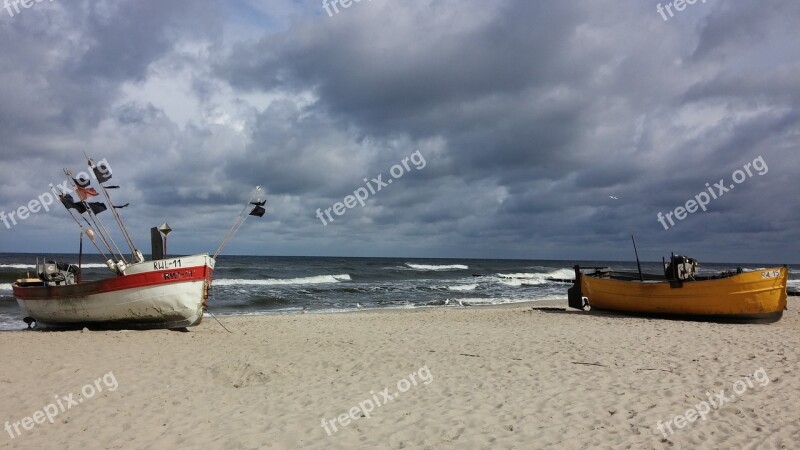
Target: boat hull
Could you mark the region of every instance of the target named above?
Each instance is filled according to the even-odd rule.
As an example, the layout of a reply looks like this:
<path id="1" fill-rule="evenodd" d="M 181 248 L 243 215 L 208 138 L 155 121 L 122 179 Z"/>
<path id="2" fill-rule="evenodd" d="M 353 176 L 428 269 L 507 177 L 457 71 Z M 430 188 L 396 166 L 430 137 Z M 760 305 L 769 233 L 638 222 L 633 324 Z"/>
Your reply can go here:
<path id="1" fill-rule="evenodd" d="M 788 271 L 786 268 L 773 268 L 734 275 L 730 277 L 699 281 L 677 282 L 655 282 L 627 281 L 583 275 L 580 277 L 581 293 L 593 310 L 603 310 L 637 314 L 664 315 L 710 319 L 757 321 L 775 321 L 780 319 L 786 307 Z"/>
<path id="2" fill-rule="evenodd" d="M 164 260 L 144 262 L 130 266 L 123 276 L 69 285 L 53 286 L 21 286 L 15 283 L 13 290 L 18 303 L 25 315 L 34 319 L 38 327 L 49 328 L 71 328 L 85 326 L 101 328 L 179 328 L 198 325 L 201 321 L 213 275 L 214 259 L 205 254 Z"/>

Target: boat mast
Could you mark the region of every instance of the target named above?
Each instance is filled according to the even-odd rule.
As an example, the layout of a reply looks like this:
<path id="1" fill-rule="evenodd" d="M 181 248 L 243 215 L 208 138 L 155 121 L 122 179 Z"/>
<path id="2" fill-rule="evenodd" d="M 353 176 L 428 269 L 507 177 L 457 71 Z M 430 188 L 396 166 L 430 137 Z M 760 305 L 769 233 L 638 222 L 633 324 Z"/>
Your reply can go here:
<path id="1" fill-rule="evenodd" d="M 87 159 L 89 167 L 97 180 L 103 194 L 121 231 L 123 236 L 132 252 L 132 259 L 136 262 L 141 262 L 145 260 L 142 254 L 136 247 L 130 235 L 125 226 L 117 209 L 114 205 L 106 188 L 97 176 L 99 170 L 92 160 L 83 152 Z"/>

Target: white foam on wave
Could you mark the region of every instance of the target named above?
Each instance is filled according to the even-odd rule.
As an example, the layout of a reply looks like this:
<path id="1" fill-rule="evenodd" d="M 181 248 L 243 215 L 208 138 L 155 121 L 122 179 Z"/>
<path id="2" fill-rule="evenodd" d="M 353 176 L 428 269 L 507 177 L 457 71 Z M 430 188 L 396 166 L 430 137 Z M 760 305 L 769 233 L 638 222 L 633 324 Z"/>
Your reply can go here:
<path id="1" fill-rule="evenodd" d="M 0 283 L 0 291 L 12 291 L 12 284 L 10 283 Z"/>
<path id="2" fill-rule="evenodd" d="M 559 269 L 545 273 L 528 273 L 496 274 L 500 282 L 509 286 L 528 286 L 539 285 L 549 283 L 548 278 L 565 279 L 574 279 L 574 271 L 569 269 Z"/>
<path id="3" fill-rule="evenodd" d="M 800 280 L 788 280 L 787 283 L 787 285 L 792 286 L 800 286 Z"/>
<path id="4" fill-rule="evenodd" d="M 510 298 L 504 297 L 482 298 L 477 298 L 464 297 L 452 299 L 449 306 L 453 306 L 460 307 L 459 302 L 466 304 L 468 306 L 482 306 L 493 305 L 510 304 L 528 302 L 546 301 L 551 300 L 563 300 L 565 295 L 549 295 L 537 298 Z"/>
<path id="5" fill-rule="evenodd" d="M 221 279 L 213 281 L 213 285 L 220 286 L 225 286 L 256 285 L 269 286 L 273 285 L 314 284 L 322 284 L 337 283 L 343 281 L 351 281 L 349 274 L 341 274 L 339 275 L 323 275 L 308 277 L 285 279 Z"/>
<path id="6" fill-rule="evenodd" d="M 449 286 L 448 289 L 452 291 L 469 291 L 474 290 L 476 289 L 478 285 L 476 284 L 466 284 L 468 285 L 463 285 Z"/>
<path id="7" fill-rule="evenodd" d="M 15 330 L 19 331 L 23 330 L 27 327 L 25 323 L 21 320 L 22 316 L 14 314 L 0 313 L 0 330 L 6 331 Z"/>
<path id="8" fill-rule="evenodd" d="M 525 286 L 530 286 L 541 285 L 547 283 L 547 281 L 543 279 L 519 279 L 516 278 L 512 279 L 500 279 L 499 282 L 505 285 L 514 287 Z"/>
<path id="9" fill-rule="evenodd" d="M 419 264 L 405 263 L 406 267 L 416 270 L 433 271 L 456 270 L 466 270 L 470 268 L 466 265 L 455 264 L 451 265 L 429 265 Z"/>
<path id="10" fill-rule="evenodd" d="M 520 279 L 529 279 L 550 278 L 554 278 L 565 279 L 570 278 L 574 279 L 574 271 L 570 269 L 558 269 L 553 271 L 544 273 L 520 273 L 504 274 L 498 273 L 497 276 L 501 278 Z"/>
<path id="11" fill-rule="evenodd" d="M 14 263 L 16 264 L 0 264 L 0 268 L 26 269 L 35 269 L 35 264 L 20 264 Z M 87 264 L 82 264 L 82 268 L 104 268 L 108 267 L 104 264 L 96 263 L 85 263 Z"/>

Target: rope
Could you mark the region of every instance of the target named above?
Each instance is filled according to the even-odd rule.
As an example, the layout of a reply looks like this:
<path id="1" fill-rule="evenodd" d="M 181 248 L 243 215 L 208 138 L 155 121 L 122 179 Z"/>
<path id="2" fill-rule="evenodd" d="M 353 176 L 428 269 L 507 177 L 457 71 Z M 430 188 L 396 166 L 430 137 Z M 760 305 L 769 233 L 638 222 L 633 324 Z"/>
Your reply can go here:
<path id="1" fill-rule="evenodd" d="M 207 311 L 211 317 L 215 319 L 219 325 L 229 333 L 234 334 L 224 326 L 210 310 L 206 309 L 206 313 Z"/>

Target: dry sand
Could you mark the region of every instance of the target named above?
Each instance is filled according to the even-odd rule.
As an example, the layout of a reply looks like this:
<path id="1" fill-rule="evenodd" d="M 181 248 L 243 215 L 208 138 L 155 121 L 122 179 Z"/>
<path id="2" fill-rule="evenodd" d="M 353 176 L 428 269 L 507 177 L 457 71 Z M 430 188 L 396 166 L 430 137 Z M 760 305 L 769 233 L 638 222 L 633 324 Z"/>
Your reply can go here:
<path id="1" fill-rule="evenodd" d="M 800 343 L 800 303 L 791 297 L 788 312 L 778 324 L 744 325 L 646 319 L 576 312 L 531 310 L 531 304 L 495 308 L 447 307 L 413 310 L 223 318 L 232 335 L 209 318 L 189 332 L 154 331 L 102 332 L 0 332 L 2 406 L 0 424 L 19 421 L 72 392 L 75 404 L 54 416 L 54 423 L 35 424 L 14 438 L 0 429 L 0 446 L 18 448 L 321 448 L 531 449 L 536 448 L 794 448 L 800 445 L 800 384 L 797 377 Z M 656 427 L 708 399 L 707 392 L 715 399 L 721 391 L 728 401 L 702 419 L 684 424 L 665 439 Z M 363 418 L 355 411 L 356 420 L 328 435 L 320 422 L 344 414 L 366 400 L 385 402 L 379 391 L 398 393 L 398 384 L 405 391 Z M 87 383 L 104 390 L 87 399 L 80 392 Z"/>

